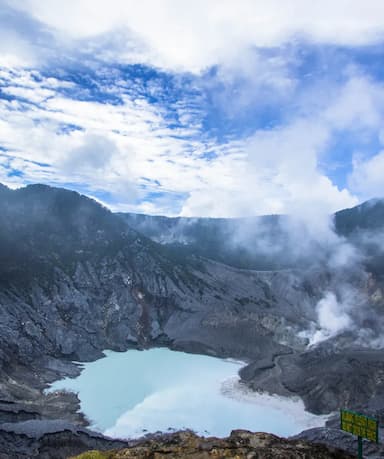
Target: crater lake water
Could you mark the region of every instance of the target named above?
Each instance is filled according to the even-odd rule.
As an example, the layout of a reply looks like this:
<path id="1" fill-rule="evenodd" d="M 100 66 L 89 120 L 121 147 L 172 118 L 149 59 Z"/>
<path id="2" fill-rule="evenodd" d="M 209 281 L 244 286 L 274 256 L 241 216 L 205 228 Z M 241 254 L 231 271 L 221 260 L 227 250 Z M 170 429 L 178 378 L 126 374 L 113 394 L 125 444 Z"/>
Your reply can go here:
<path id="1" fill-rule="evenodd" d="M 131 350 L 122 353 L 109 351 L 105 351 L 105 357 L 94 362 L 82 364 L 83 369 L 80 375 L 73 379 L 67 378 L 52 384 L 49 391 L 68 390 L 78 393 L 82 412 L 90 419 L 92 428 L 103 432 L 107 435 L 118 438 L 134 438 L 150 432 L 189 428 L 202 435 L 226 436 L 234 429 L 244 429 L 268 432 L 283 436 L 293 435 L 307 428 L 324 425 L 326 417 L 313 415 L 305 411 L 303 402 L 300 400 L 250 392 L 239 382 L 238 371 L 245 364 L 237 362 L 206 356 L 173 351 L 166 348 L 157 348 L 143 351 Z"/>

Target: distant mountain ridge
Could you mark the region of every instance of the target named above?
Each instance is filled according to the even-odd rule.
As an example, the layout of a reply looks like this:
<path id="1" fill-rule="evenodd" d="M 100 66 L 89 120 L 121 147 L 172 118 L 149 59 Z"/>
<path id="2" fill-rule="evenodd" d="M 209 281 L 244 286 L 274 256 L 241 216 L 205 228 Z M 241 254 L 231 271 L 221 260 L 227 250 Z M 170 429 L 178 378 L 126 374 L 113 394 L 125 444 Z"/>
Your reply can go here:
<path id="1" fill-rule="evenodd" d="M 293 232 L 306 232 L 305 226 L 295 222 L 287 215 L 272 215 L 242 218 L 198 218 L 151 216 L 142 214 L 118 213 L 127 223 L 131 227 L 155 241 L 186 254 L 196 254 L 240 268 L 262 270 L 271 270 L 304 267 L 313 262 L 308 258 L 306 253 L 294 247 L 302 236 L 292 237 Z M 355 207 L 337 212 L 332 216 L 335 234 L 345 238 L 371 256 L 382 257 L 375 247 L 383 241 L 375 240 L 373 233 L 384 228 L 384 199 L 373 199 Z M 306 252 L 323 250 L 325 252 L 328 248 L 318 246 L 316 240 L 311 240 Z M 378 270 L 383 260 L 372 260 Z M 372 235 L 369 242 L 363 233 Z"/>
<path id="2" fill-rule="evenodd" d="M 251 225 L 255 223 L 259 226 L 255 237 L 268 238 L 269 244 L 273 244 L 273 240 L 285 238 L 278 223 L 284 217 L 272 216 L 238 219 L 231 219 L 191 218 L 177 217 L 173 218 L 152 216 L 137 214 L 119 214 L 129 226 L 153 240 L 187 256 L 193 254 L 211 259 L 240 268 L 265 270 L 278 269 L 285 266 L 279 261 L 277 256 L 271 257 L 267 250 L 257 254 L 257 261 L 253 255 L 251 248 L 242 244 L 238 245 L 232 240 L 233 232 L 242 224 Z"/>
<path id="3" fill-rule="evenodd" d="M 367 229 L 380 229 L 384 228 L 384 198 L 374 198 L 352 208 L 341 210 L 335 213 L 335 227 L 338 234 L 347 235 L 360 230 Z"/>

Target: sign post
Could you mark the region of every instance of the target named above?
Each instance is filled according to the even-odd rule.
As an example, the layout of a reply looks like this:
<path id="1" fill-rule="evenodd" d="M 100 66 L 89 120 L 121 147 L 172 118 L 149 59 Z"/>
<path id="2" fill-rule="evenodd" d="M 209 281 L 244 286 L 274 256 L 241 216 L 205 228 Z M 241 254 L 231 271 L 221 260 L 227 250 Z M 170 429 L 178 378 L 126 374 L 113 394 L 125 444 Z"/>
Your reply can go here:
<path id="1" fill-rule="evenodd" d="M 377 443 L 379 442 L 378 429 L 378 420 L 371 417 L 360 414 L 353 411 L 347 410 L 340 410 L 340 428 L 345 431 L 358 436 L 358 458 L 363 459 L 363 437 L 369 440 Z"/>
<path id="2" fill-rule="evenodd" d="M 363 440 L 361 436 L 358 436 L 358 459 L 363 459 L 363 443 L 362 439 Z"/>

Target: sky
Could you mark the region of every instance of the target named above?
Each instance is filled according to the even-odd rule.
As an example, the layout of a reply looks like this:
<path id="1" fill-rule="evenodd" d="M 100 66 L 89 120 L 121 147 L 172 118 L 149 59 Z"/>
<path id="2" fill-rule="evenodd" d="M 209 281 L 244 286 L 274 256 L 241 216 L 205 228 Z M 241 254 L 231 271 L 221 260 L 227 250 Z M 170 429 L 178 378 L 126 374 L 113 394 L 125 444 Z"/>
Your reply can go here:
<path id="1" fill-rule="evenodd" d="M 380 0 L 345 0 L 313 2 L 301 0 L 0 0 L 0 182 L 12 188 L 38 183 L 71 188 L 94 198 L 113 210 L 174 216 L 232 217 L 284 213 L 299 214 L 315 212 L 329 213 L 384 194 L 384 3 Z"/>

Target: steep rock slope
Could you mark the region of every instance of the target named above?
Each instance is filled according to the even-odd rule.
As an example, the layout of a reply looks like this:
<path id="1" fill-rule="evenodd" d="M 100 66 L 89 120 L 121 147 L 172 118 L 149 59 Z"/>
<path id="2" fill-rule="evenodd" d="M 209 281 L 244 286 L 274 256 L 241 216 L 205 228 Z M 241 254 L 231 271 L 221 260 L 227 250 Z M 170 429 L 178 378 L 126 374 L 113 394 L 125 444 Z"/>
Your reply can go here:
<path id="1" fill-rule="evenodd" d="M 123 350 L 128 348 L 164 344 L 175 348 L 246 359 L 254 359 L 292 351 L 291 347 L 302 347 L 305 343 L 296 336 L 299 330 L 305 328 L 313 317 L 313 305 L 322 290 L 320 284 L 330 282 L 317 273 L 307 274 L 309 278 L 318 276 L 314 290 L 307 287 L 313 282 L 297 272 L 261 272 L 240 270 L 197 257 L 175 257 L 173 253 L 129 228 L 120 218 L 93 201 L 74 192 L 37 185 L 13 191 L 3 187 L 0 191 L 0 209 L 2 217 L 0 239 L 0 362 L 1 369 L 0 398 L 4 402 L 0 409 L 8 420 L 15 411 L 15 419 L 41 416 L 41 409 L 35 389 L 40 390 L 46 382 L 62 374 L 73 374 L 79 371 L 66 361 L 96 359 L 103 349 Z M 33 400 L 27 410 L 18 406 L 25 398 Z"/>

